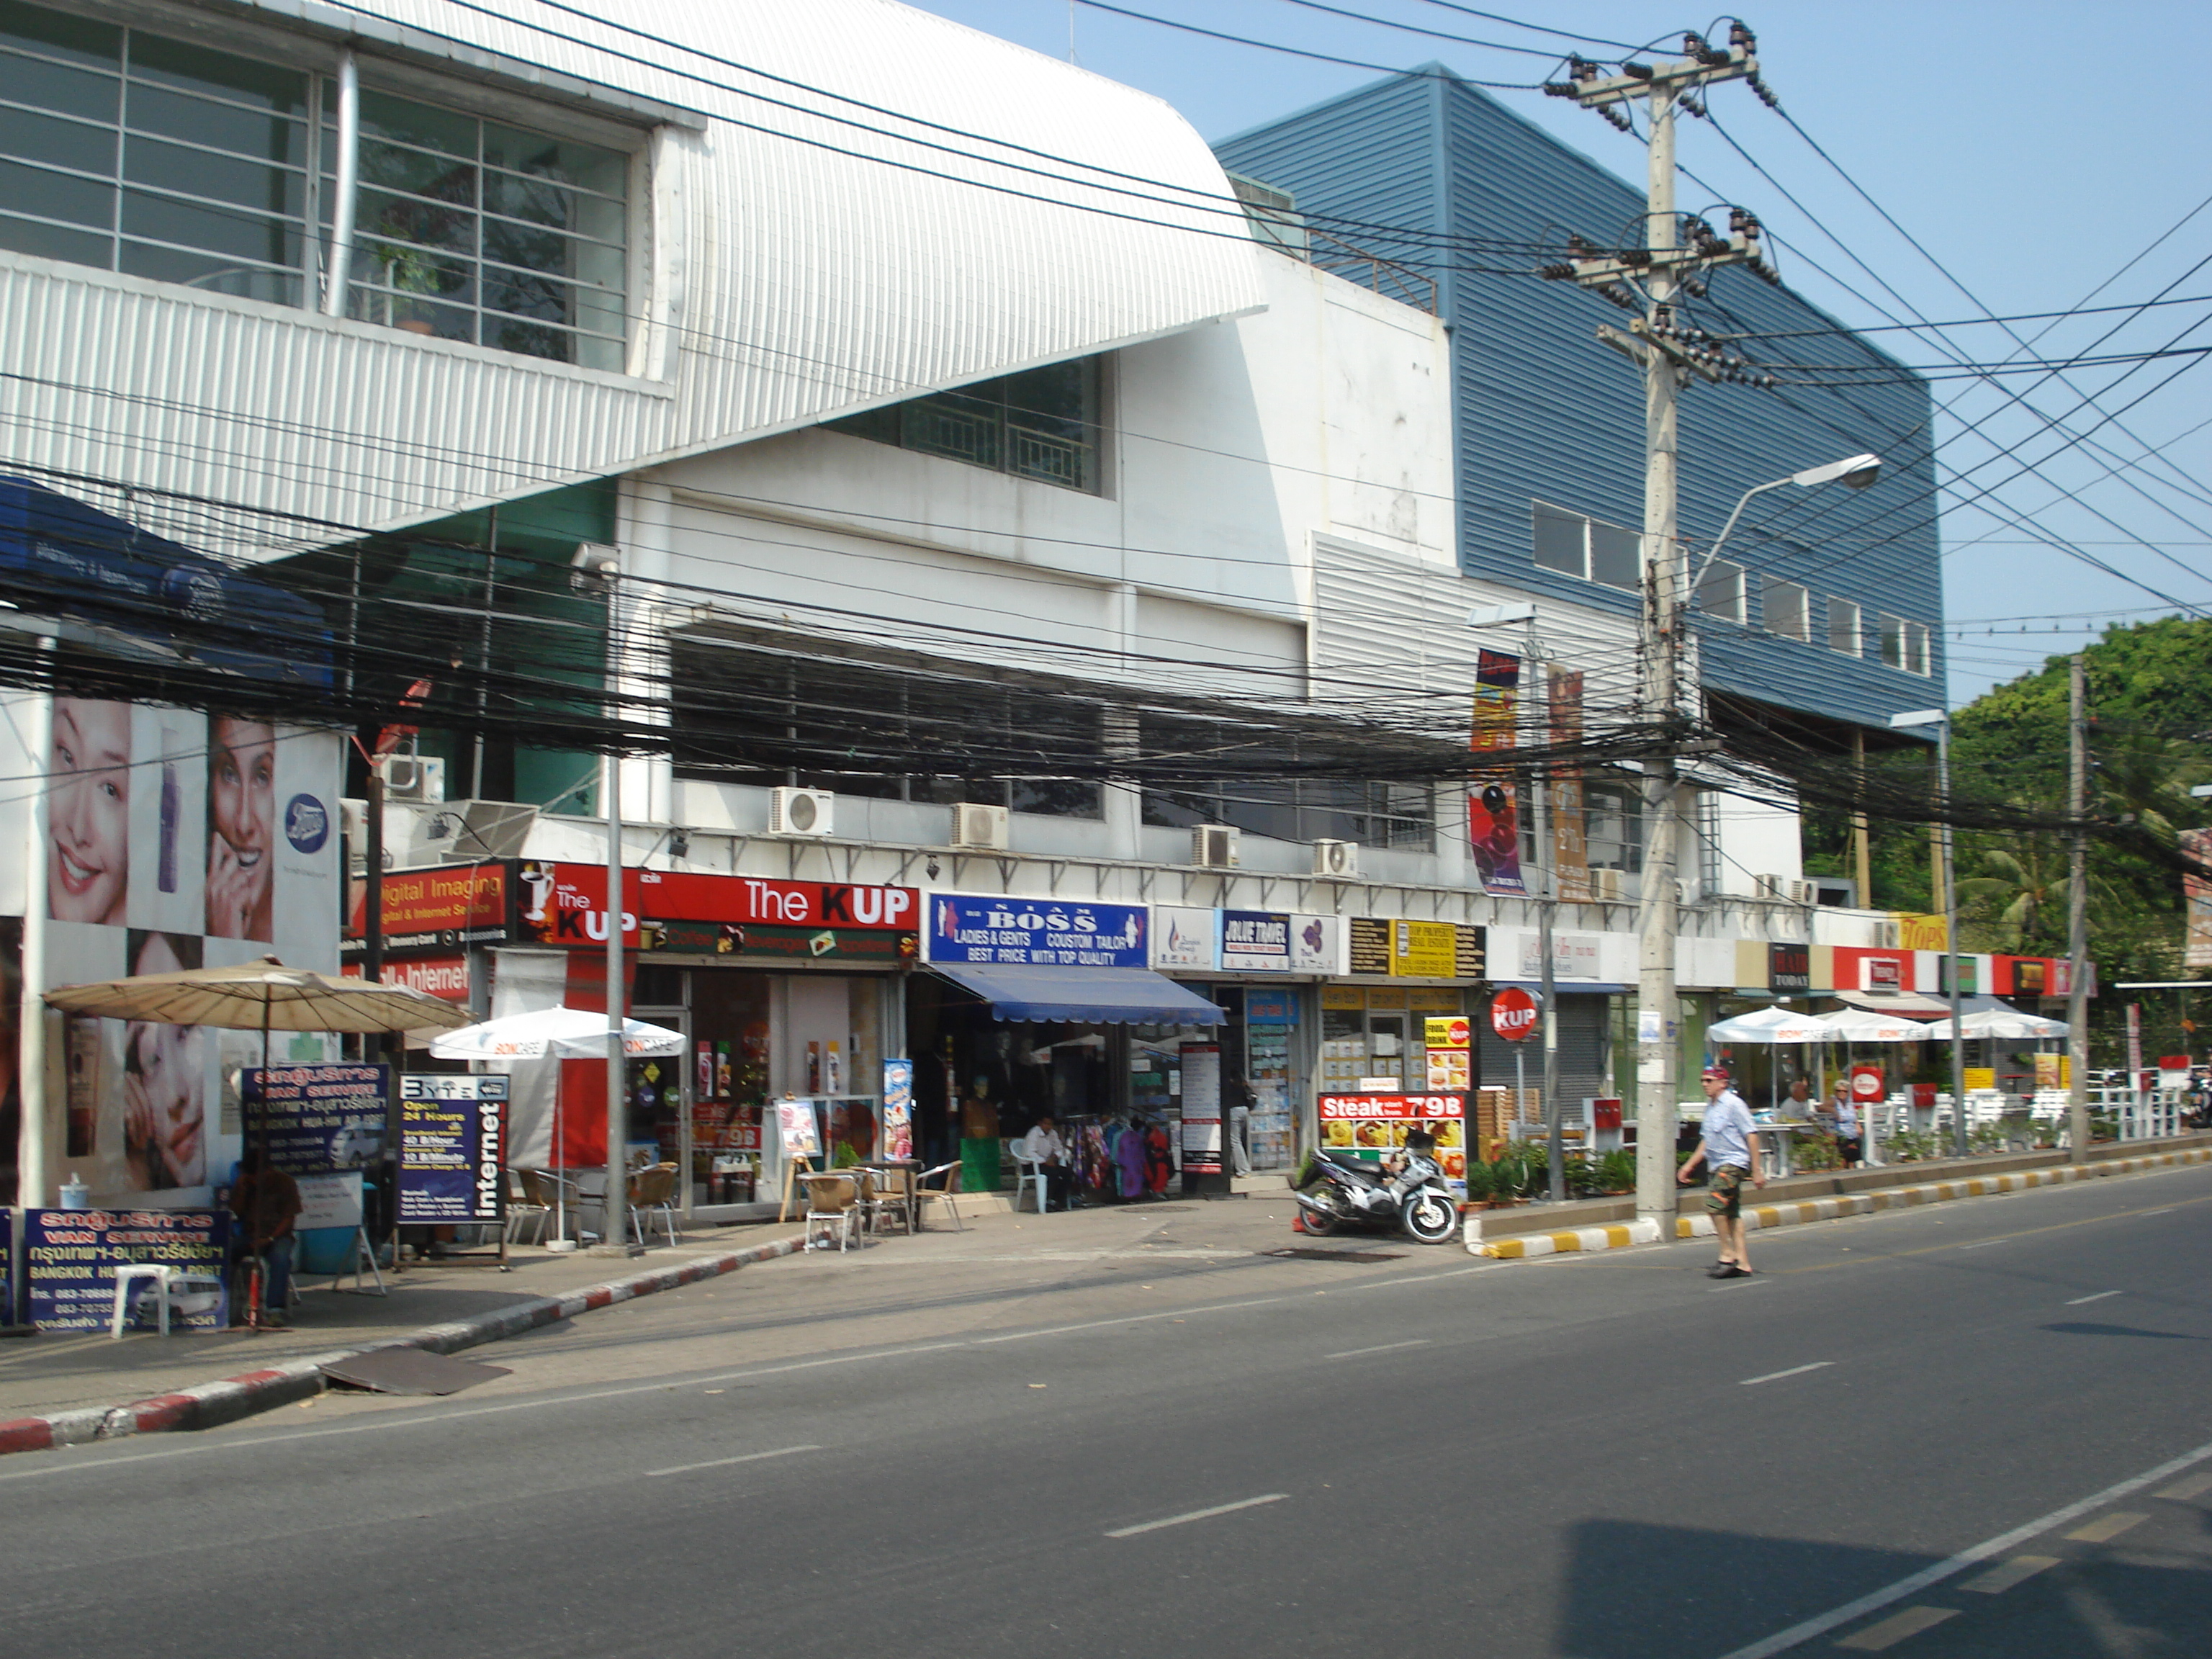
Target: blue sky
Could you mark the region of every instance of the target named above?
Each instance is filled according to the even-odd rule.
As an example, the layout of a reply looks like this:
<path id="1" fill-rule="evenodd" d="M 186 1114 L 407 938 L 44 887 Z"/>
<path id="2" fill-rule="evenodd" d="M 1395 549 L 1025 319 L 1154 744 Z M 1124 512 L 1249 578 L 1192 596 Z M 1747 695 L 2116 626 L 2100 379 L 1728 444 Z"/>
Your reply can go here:
<path id="1" fill-rule="evenodd" d="M 1710 131 L 1686 122 L 1680 160 L 1725 197 L 1753 207 L 1784 245 L 1778 262 L 1791 284 L 1856 326 L 1918 313 L 1934 320 L 2069 309 L 2106 282 L 2094 305 L 2212 294 L 2212 205 L 2172 228 L 2212 193 L 2212 155 L 2194 85 L 2212 52 L 2212 5 L 1813 3 L 1779 0 L 1752 15 L 1765 79 L 1798 123 L 1966 289 L 1963 294 L 1790 130 L 1738 85 L 1715 93 L 1715 112 L 1774 182 L 1761 178 Z M 1974 380 L 1945 381 L 1944 460 L 1987 505 L 1950 505 L 1944 526 L 1952 700 L 1960 703 L 2079 644 L 2105 623 L 2212 604 L 2212 426 L 2188 434 L 2212 412 L 2212 368 L 2185 356 L 2146 364 L 2004 379 L 2037 413 Z M 1370 72 L 1204 39 L 1077 4 L 1073 27 L 1076 62 L 1169 100 L 1209 140 L 1223 137 L 1374 78 Z M 1532 82 L 1553 77 L 1554 60 L 1383 28 L 1284 0 L 1127 0 L 1127 9 L 1285 46 L 1398 68 L 1436 59 L 1476 80 Z M 2212 344 L 2212 303 L 2062 320 L 2033 349 L 2045 357 Z M 1673 46 L 1685 26 L 1725 37 L 1725 23 L 1607 0 L 1551 9 L 1495 0 L 1480 9 L 1567 33 Z M 1068 0 L 924 0 L 923 9 L 1064 59 L 1070 52 Z M 1329 0 L 1340 9 L 1486 41 L 1563 52 L 1569 42 L 1429 0 Z M 1642 178 L 1644 147 L 1563 101 L 1510 90 L 1496 95 L 1626 178 Z M 1906 333 L 1877 337 L 1905 362 L 1934 364 L 1953 350 L 1989 362 L 2021 349 L 2001 329 L 1948 330 L 1948 346 Z M 2039 545 L 2021 521 L 2070 541 L 2082 556 Z M 2051 420 L 2095 431 L 2070 448 Z"/>

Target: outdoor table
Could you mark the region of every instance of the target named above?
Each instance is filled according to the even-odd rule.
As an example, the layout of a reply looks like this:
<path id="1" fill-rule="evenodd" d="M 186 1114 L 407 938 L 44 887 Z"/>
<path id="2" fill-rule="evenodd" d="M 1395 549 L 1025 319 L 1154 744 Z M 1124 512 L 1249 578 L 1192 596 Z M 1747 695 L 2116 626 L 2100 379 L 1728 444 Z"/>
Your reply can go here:
<path id="1" fill-rule="evenodd" d="M 1762 1137 L 1770 1137 L 1776 1165 L 1772 1174 L 1778 1178 L 1785 1178 L 1794 1174 L 1793 1136 L 1820 1133 L 1825 1127 L 1816 1120 L 1764 1119 L 1754 1117 L 1753 1130 Z"/>

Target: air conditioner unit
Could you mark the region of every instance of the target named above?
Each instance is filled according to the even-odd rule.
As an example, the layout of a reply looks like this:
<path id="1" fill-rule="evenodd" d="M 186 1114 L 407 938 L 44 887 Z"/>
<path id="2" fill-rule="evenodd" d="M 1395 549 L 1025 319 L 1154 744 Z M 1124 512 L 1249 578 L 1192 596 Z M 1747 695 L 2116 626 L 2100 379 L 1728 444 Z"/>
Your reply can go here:
<path id="1" fill-rule="evenodd" d="M 1006 850 L 1010 843 L 1010 820 L 1008 809 L 1003 805 L 959 802 L 952 806 L 951 844 L 956 847 Z"/>
<path id="2" fill-rule="evenodd" d="M 1818 887 L 1814 882 L 1804 880 L 1792 880 L 1788 883 L 1788 895 L 1791 903 L 1809 906 L 1818 902 Z"/>
<path id="3" fill-rule="evenodd" d="M 1348 878 L 1358 875 L 1359 843 L 1349 841 L 1322 839 L 1313 842 L 1314 873 L 1318 876 Z"/>
<path id="4" fill-rule="evenodd" d="M 1753 877 L 1755 896 L 1762 899 L 1778 900 L 1787 896 L 1789 884 L 1784 877 L 1774 873 L 1760 873 Z"/>
<path id="5" fill-rule="evenodd" d="M 1600 902 L 1620 902 L 1625 896 L 1623 872 L 1617 869 L 1607 867 L 1596 867 L 1589 871 L 1590 887 L 1594 897 Z"/>
<path id="6" fill-rule="evenodd" d="M 825 837 L 832 834 L 835 796 L 831 792 L 803 787 L 781 787 L 772 789 L 769 833 L 799 836 Z"/>
<path id="7" fill-rule="evenodd" d="M 1220 868 L 1235 867 L 1240 861 L 1241 833 L 1237 828 L 1223 825 L 1201 824 L 1192 827 L 1192 863 L 1200 866 Z"/>
<path id="8" fill-rule="evenodd" d="M 1874 936 L 1873 947 L 1879 949 L 1900 949 L 1901 939 L 1901 925 L 1894 921 L 1876 921 L 1872 927 Z"/>
<path id="9" fill-rule="evenodd" d="M 376 763 L 383 779 L 386 800 L 441 803 L 445 800 L 445 762 L 442 758 L 394 754 L 382 758 Z"/>

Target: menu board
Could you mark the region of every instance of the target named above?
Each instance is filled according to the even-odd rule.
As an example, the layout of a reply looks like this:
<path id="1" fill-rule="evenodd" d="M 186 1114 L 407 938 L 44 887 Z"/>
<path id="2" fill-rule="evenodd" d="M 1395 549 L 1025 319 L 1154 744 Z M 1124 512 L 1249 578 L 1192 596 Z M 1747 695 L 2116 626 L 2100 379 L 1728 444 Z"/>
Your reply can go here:
<path id="1" fill-rule="evenodd" d="M 1322 1146 L 1351 1150 L 1374 1160 L 1390 1150 L 1405 1147 L 1409 1135 L 1419 1130 L 1434 1138 L 1437 1158 L 1454 1190 L 1463 1189 L 1466 1164 L 1466 1099 L 1461 1092 L 1437 1092 L 1416 1095 L 1378 1093 L 1320 1094 L 1316 1106 Z"/>
<path id="2" fill-rule="evenodd" d="M 1183 1044 L 1181 1050 L 1182 1170 L 1186 1173 L 1219 1173 L 1224 1167 L 1220 1082 L 1220 1049 L 1213 1044 Z"/>

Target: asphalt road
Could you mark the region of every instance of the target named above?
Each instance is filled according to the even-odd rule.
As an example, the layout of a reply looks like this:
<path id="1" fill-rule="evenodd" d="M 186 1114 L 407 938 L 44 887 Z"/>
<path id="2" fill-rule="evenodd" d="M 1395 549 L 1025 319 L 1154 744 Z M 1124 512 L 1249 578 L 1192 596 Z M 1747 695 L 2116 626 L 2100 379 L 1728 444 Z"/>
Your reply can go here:
<path id="1" fill-rule="evenodd" d="M 1173 1214 L 1139 1247 L 1048 1261 L 867 1255 L 864 1266 L 799 1260 L 476 1352 L 514 1375 L 447 1401 L 328 1400 L 219 1431 L 18 1457 L 0 1465 L 6 1650 L 33 1656 L 1233 1656 L 1451 1652 L 1634 1659 L 1888 1650 L 1914 1659 L 2212 1653 L 2212 1299 L 2205 1292 L 2212 1170 L 2194 1169 L 1755 1237 L 1756 1278 L 1711 1283 L 1706 1244 L 1500 1265 L 1400 1242 L 1346 1261 L 1178 1249 Z"/>

